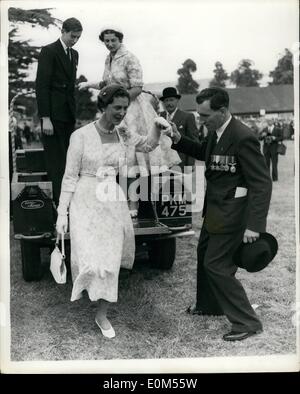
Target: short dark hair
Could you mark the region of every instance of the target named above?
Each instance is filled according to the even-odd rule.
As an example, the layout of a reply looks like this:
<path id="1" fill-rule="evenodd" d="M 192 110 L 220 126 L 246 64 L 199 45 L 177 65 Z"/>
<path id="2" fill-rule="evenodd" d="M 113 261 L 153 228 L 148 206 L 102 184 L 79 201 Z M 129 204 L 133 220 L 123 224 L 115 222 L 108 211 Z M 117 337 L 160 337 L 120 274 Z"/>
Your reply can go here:
<path id="1" fill-rule="evenodd" d="M 124 37 L 123 33 L 117 31 L 112 29 L 106 29 L 102 31 L 99 36 L 99 40 L 103 42 L 104 42 L 104 35 L 107 34 L 115 34 L 115 35 L 119 40 L 121 42 L 123 41 L 123 37 Z"/>
<path id="2" fill-rule="evenodd" d="M 66 31 L 67 32 L 73 31 L 74 32 L 78 32 L 83 30 L 81 23 L 79 20 L 73 17 L 67 19 L 63 22 L 62 29 Z"/>
<path id="3" fill-rule="evenodd" d="M 116 87 L 110 91 L 108 90 L 107 89 L 107 94 L 103 95 L 100 93 L 107 88 L 105 88 L 101 91 L 100 92 L 97 98 L 97 106 L 100 111 L 103 111 L 109 104 L 113 103 L 114 99 L 118 97 L 127 97 L 130 104 L 130 96 L 127 90 L 121 86 L 118 88 Z M 114 86 L 116 85 L 112 85 L 110 86 Z"/>
<path id="4" fill-rule="evenodd" d="M 223 107 L 229 108 L 229 96 L 226 90 L 225 90 L 221 88 L 213 87 L 215 88 L 211 88 L 203 89 L 196 97 L 196 103 L 201 104 L 205 101 L 209 100 L 210 102 L 210 108 L 213 110 L 217 110 Z"/>

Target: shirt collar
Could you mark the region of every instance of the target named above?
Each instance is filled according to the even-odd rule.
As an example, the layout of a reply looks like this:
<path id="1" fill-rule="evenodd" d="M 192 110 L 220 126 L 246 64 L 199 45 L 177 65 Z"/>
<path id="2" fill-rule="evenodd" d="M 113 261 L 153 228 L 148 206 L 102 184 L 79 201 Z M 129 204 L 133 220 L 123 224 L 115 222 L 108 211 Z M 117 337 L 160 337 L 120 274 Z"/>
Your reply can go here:
<path id="1" fill-rule="evenodd" d="M 66 52 L 68 47 L 66 45 L 60 37 L 60 41 L 65 52 Z"/>
<path id="2" fill-rule="evenodd" d="M 172 113 L 168 113 L 167 111 L 167 116 L 170 120 L 174 120 L 173 119 L 178 109 L 177 107 Z"/>
<path id="3" fill-rule="evenodd" d="M 220 128 L 216 130 L 217 136 L 218 141 L 221 137 L 221 136 L 230 122 L 232 118 L 232 117 L 231 113 L 228 119 Z"/>

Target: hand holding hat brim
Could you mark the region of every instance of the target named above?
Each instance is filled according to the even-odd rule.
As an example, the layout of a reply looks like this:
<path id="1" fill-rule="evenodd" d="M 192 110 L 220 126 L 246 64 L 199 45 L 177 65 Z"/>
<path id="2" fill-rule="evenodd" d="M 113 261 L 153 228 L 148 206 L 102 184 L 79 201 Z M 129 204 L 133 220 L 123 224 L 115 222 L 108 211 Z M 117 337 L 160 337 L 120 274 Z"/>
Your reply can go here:
<path id="1" fill-rule="evenodd" d="M 273 260 L 277 253 L 278 249 L 278 244 L 276 238 L 272 235 L 268 233 L 261 233 L 259 239 L 252 243 L 241 243 L 233 256 L 233 260 L 236 265 L 241 268 L 245 269 L 249 272 L 256 272 L 260 271 L 266 267 Z"/>

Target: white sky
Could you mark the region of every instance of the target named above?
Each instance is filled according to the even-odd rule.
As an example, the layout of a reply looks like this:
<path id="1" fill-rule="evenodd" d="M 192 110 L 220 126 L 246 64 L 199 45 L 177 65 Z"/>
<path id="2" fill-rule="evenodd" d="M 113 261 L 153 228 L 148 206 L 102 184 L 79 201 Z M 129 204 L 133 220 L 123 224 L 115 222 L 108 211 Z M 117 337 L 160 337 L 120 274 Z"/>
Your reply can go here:
<path id="1" fill-rule="evenodd" d="M 193 59 L 197 65 L 197 71 L 193 74 L 194 79 L 212 78 L 215 61 L 221 61 L 228 74 L 235 69 L 242 58 L 249 58 L 255 62 L 255 67 L 267 75 L 276 65 L 280 54 L 284 52 L 284 48 L 291 48 L 298 39 L 298 5 L 296 0 L 171 0 L 108 1 L 104 0 L 90 1 L 61 1 L 57 3 L 44 0 L 42 1 L 9 1 L 8 5 L 23 8 L 43 8 L 54 7 L 52 15 L 62 20 L 72 16 L 80 19 L 84 30 L 81 38 L 75 47 L 79 52 L 80 58 L 78 75 L 83 74 L 90 80 L 101 80 L 107 50 L 97 38 L 103 26 L 113 25 L 121 27 L 125 35 L 124 42 L 127 48 L 139 58 L 143 67 L 145 83 L 177 80 L 176 71 L 187 58 Z M 44 31 L 27 27 L 22 30 L 25 39 L 31 37 L 34 45 L 45 45 L 57 39 L 60 33 L 57 29 L 52 28 Z"/>

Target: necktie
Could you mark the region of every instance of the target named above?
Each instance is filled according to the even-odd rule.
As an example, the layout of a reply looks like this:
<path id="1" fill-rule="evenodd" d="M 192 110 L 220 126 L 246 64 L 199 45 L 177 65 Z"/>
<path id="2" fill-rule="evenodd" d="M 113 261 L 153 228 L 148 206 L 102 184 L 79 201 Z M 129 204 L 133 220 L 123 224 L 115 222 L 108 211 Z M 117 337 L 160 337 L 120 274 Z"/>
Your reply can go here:
<path id="1" fill-rule="evenodd" d="M 67 50 L 67 55 L 70 62 L 71 62 L 71 51 L 69 47 L 67 47 L 66 52 Z"/>
<path id="2" fill-rule="evenodd" d="M 214 149 L 217 144 L 217 134 L 215 130 L 212 134 L 212 138 L 210 150 L 210 153 L 211 155 Z"/>
<path id="3" fill-rule="evenodd" d="M 208 161 L 210 164 L 213 160 L 212 155 L 215 147 L 217 143 L 217 134 L 215 131 L 211 133 L 211 140 L 210 144 L 208 144 L 207 148 L 209 149 L 207 157 L 208 157 Z"/>

